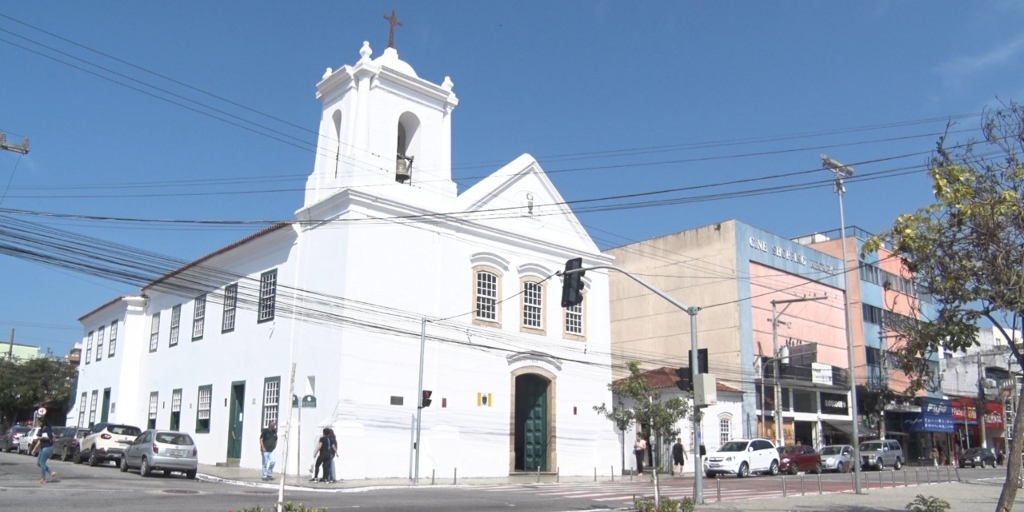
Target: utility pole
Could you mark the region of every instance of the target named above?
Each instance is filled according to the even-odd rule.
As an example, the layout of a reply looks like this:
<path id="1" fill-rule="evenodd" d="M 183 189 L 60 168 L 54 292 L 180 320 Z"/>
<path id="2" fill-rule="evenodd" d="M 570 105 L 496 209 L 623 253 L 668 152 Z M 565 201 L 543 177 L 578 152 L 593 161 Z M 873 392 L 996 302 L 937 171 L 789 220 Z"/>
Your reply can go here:
<path id="1" fill-rule="evenodd" d="M 7 356 L 8 360 L 13 360 L 13 351 L 15 332 L 15 328 L 12 328 L 9 340 L 9 347 Z"/>
<path id="2" fill-rule="evenodd" d="M 819 297 L 805 297 L 792 299 L 774 300 L 771 301 L 772 309 L 772 317 L 770 320 L 772 324 L 773 350 L 774 357 L 773 364 L 773 368 L 775 380 L 774 392 L 775 398 L 775 422 L 776 446 L 783 446 L 784 442 L 781 397 L 781 381 L 779 371 L 780 350 L 778 344 L 778 332 L 779 319 L 785 312 L 791 304 L 800 302 L 825 300 L 826 296 Z M 777 304 L 786 304 L 781 312 L 777 311 Z"/>
<path id="3" fill-rule="evenodd" d="M 6 139 L 6 133 L 0 131 L 0 150 L 10 151 L 24 155 L 28 153 L 29 149 L 29 141 L 28 136 L 24 138 L 21 144 L 16 145 L 8 143 Z"/>
<path id="4" fill-rule="evenodd" d="M 885 414 L 885 398 L 887 394 L 888 384 L 888 355 L 885 331 L 885 314 L 883 313 L 879 325 L 879 343 L 881 359 L 878 389 L 879 398 L 878 403 L 879 416 L 878 425 L 879 439 L 886 439 Z"/>
<path id="5" fill-rule="evenodd" d="M 976 406 L 976 411 L 979 435 L 979 447 L 986 447 L 986 429 L 985 414 L 986 410 L 985 401 L 985 391 L 984 387 L 985 379 L 985 372 L 982 358 L 984 353 L 979 352 L 977 356 L 977 363 L 978 377 L 977 381 L 978 395 L 978 400 Z"/>

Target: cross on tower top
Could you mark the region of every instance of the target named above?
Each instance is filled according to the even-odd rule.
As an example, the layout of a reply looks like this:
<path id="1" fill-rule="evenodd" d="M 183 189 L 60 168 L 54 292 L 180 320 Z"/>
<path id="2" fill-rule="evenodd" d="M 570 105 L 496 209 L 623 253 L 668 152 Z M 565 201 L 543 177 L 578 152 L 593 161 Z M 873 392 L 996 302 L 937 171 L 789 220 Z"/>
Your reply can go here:
<path id="1" fill-rule="evenodd" d="M 394 8 L 390 16 L 386 15 L 382 17 L 389 22 L 390 26 L 388 48 L 394 48 L 394 35 L 396 26 L 403 26 L 396 16 Z"/>

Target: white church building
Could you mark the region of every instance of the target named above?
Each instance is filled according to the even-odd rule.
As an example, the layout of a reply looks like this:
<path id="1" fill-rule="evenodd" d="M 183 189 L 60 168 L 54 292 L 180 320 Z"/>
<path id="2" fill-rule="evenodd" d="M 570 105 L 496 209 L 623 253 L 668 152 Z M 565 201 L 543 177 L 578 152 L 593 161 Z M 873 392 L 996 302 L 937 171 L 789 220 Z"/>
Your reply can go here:
<path id="1" fill-rule="evenodd" d="M 618 432 L 591 407 L 612 402 L 608 278 L 604 271 L 587 271 L 583 305 L 561 309 L 561 280 L 555 274 L 569 258 L 581 256 L 586 266 L 612 263 L 600 252 L 533 157 L 524 154 L 459 195 L 451 176 L 451 121 L 458 102 L 449 77 L 439 85 L 419 77 L 391 46 L 375 59 L 365 42 L 357 63 L 326 71 L 316 88 L 322 111 L 314 166 L 294 220 L 277 224 L 203 257 L 147 285 L 136 295 L 117 298 L 82 316 L 84 350 L 75 405 L 67 424 L 87 426 L 104 421 L 189 432 L 197 442 L 200 463 L 260 467 L 259 432 L 272 420 L 293 426 L 287 445 L 278 444 L 278 471 L 287 447 L 289 473 L 307 469 L 320 428 L 332 427 L 339 438 L 338 478 L 408 478 L 413 472 L 420 367 L 432 404 L 422 410 L 419 474 L 493 477 L 524 471 L 583 475 L 622 469 Z"/>

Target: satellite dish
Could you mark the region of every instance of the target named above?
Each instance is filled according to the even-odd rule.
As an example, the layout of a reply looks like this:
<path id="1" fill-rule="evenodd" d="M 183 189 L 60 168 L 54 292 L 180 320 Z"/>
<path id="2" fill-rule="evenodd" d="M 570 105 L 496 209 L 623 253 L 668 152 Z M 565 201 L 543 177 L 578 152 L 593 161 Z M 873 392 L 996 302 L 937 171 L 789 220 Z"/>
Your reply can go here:
<path id="1" fill-rule="evenodd" d="M 42 417 L 46 415 L 47 411 L 47 409 L 43 407 L 41 407 L 37 409 L 36 414 L 37 417 Z"/>

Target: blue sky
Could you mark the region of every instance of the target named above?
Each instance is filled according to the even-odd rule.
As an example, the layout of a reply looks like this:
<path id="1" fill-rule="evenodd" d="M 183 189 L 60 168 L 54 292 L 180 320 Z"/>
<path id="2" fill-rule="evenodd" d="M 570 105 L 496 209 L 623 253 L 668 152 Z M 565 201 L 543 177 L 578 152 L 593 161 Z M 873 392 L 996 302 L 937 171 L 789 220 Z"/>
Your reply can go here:
<path id="1" fill-rule="evenodd" d="M 301 205 L 320 113 L 314 87 L 326 68 L 355 63 L 364 39 L 378 56 L 387 45 L 388 25 L 381 17 L 394 7 L 405 26 L 397 28 L 396 48 L 421 77 L 439 84 L 448 75 L 461 102 L 453 114 L 453 175 L 463 190 L 524 152 L 535 156 L 567 201 L 672 190 L 663 194 L 574 205 L 583 224 L 603 249 L 734 218 L 787 237 L 839 229 L 837 201 L 818 157 L 822 152 L 857 169 L 845 199 L 847 223 L 875 232 L 932 200 L 925 169 L 929 151 L 951 118 L 954 141 L 976 135 L 981 111 L 1024 96 L 1024 3 L 1014 1 L 702 2 L 197 2 L 17 2 L 0 7 L 0 124 L 10 143 L 32 138 L 28 156 L 0 151 L 0 209 L 138 219 L 239 220 L 288 220 Z M 137 293 L 137 288 L 0 254 L 4 292 L 0 302 L 0 340 L 16 329 L 15 340 L 65 353 L 82 335 L 78 317 L 120 294 Z M 256 230 L 251 226 L 168 228 L 137 223 L 47 218 L 19 213 L 16 217 L 186 260 L 197 258 Z M 666 200 L 643 208 L 632 202 Z M 594 204 L 609 206 L 601 211 L 582 211 Z"/>

